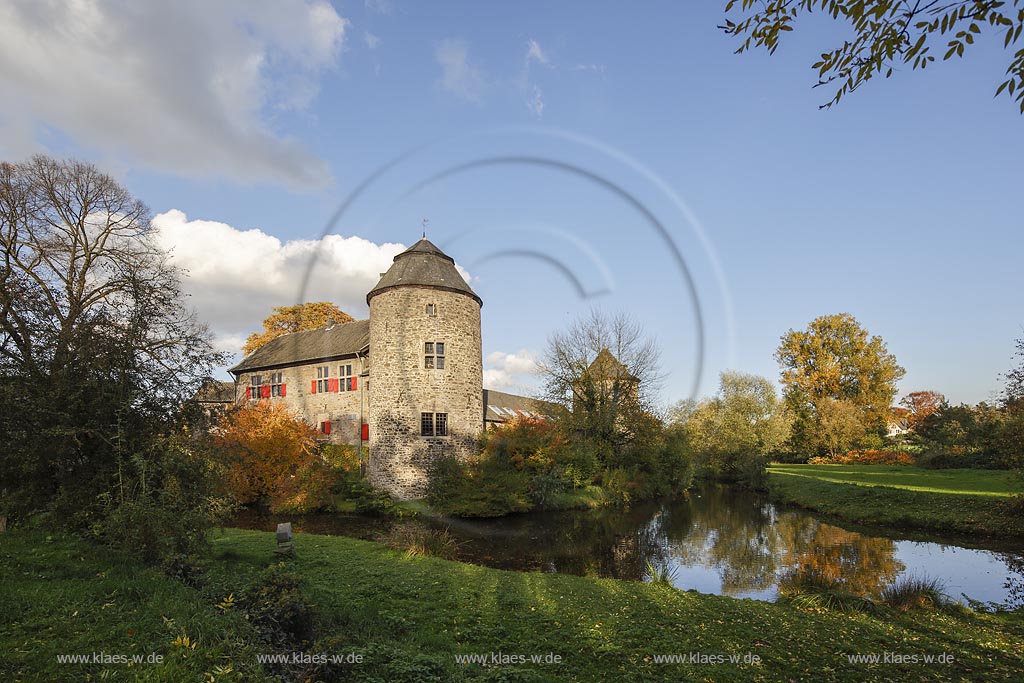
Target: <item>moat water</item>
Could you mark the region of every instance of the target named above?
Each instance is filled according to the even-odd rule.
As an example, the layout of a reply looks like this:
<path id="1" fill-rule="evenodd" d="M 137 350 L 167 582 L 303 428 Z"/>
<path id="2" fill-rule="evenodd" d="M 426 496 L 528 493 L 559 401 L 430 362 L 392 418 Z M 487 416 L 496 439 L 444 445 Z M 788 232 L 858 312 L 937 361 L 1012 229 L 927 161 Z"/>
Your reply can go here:
<path id="1" fill-rule="evenodd" d="M 742 598 L 772 600 L 786 584 L 814 574 L 842 580 L 849 591 L 875 598 L 884 588 L 905 575 L 940 579 L 949 597 L 964 602 L 968 599 L 1019 606 L 1024 598 L 1024 546 L 883 529 L 842 526 L 806 511 L 777 505 L 757 494 L 722 486 L 707 486 L 681 499 L 639 504 L 626 508 L 529 513 L 487 520 L 421 517 L 410 521 L 331 514 L 265 516 L 252 512 L 239 513 L 230 526 L 272 531 L 278 522 L 291 521 L 297 534 L 341 535 L 379 541 L 401 532 L 402 525 L 424 525 L 434 529 L 447 529 L 458 543 L 457 560 L 503 569 L 550 572 L 639 580 L 648 579 L 648 564 L 667 570 L 675 587 Z"/>

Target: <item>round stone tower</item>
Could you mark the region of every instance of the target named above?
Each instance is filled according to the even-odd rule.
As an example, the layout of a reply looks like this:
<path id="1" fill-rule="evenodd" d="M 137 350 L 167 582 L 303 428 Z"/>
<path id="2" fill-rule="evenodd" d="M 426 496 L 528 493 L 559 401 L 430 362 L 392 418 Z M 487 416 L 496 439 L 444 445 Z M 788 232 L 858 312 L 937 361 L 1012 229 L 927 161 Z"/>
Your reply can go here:
<path id="1" fill-rule="evenodd" d="M 454 260 L 424 238 L 394 258 L 394 263 L 367 296 L 369 308 L 369 428 L 370 448 L 368 476 L 371 483 L 401 499 L 424 497 L 433 463 L 440 457 L 468 458 L 473 452 L 484 422 L 482 387 L 481 301 L 454 267 Z"/>

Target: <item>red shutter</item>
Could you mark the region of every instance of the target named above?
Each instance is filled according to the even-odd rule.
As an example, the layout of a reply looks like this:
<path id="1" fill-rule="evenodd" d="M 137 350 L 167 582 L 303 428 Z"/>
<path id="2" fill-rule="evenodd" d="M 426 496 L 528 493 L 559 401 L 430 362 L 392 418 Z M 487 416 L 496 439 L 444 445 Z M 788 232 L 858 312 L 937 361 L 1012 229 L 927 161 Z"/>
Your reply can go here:
<path id="1" fill-rule="evenodd" d="M 330 378 L 329 381 L 329 391 L 335 393 L 339 391 L 338 384 L 338 378 Z"/>
<path id="2" fill-rule="evenodd" d="M 251 387 L 246 387 L 246 399 L 249 400 L 251 399 Z"/>
<path id="3" fill-rule="evenodd" d="M 369 441 L 369 425 L 365 423 L 361 424 L 361 441 Z"/>
<path id="4" fill-rule="evenodd" d="M 315 394 L 316 392 L 317 394 L 317 382 L 316 380 L 312 380 L 311 385 L 311 393 Z"/>
<path id="5" fill-rule="evenodd" d="M 353 391 L 357 390 L 357 377 L 353 377 L 352 380 L 352 389 Z"/>
<path id="6" fill-rule="evenodd" d="M 260 398 L 269 398 L 271 394 L 269 385 L 265 385 L 260 387 Z"/>
<path id="7" fill-rule="evenodd" d="M 285 398 L 286 394 L 286 384 L 281 384 L 280 387 L 280 396 Z"/>
<path id="8" fill-rule="evenodd" d="M 327 420 L 324 424 L 324 434 L 329 435 L 330 435 L 331 431 L 331 422 Z"/>

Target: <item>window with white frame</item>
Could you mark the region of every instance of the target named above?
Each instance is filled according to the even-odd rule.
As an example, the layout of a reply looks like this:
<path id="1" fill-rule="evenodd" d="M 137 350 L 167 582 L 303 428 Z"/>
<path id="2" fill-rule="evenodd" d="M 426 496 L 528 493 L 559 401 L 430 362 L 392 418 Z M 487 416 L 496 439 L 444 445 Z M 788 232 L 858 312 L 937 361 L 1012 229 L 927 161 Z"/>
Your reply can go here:
<path id="1" fill-rule="evenodd" d="M 250 388 L 248 397 L 252 400 L 256 400 L 260 398 L 260 394 L 262 387 L 262 381 L 263 379 L 261 375 L 252 375 L 250 378 Z"/>
<path id="2" fill-rule="evenodd" d="M 270 378 L 270 393 L 271 397 L 280 397 L 284 395 L 283 384 L 283 372 L 278 372 L 276 373 L 271 373 Z"/>
<path id="3" fill-rule="evenodd" d="M 328 392 L 329 388 L 330 366 L 317 366 L 317 393 Z"/>
<path id="4" fill-rule="evenodd" d="M 436 304 L 432 303 L 428 303 L 426 306 L 426 315 L 430 317 L 436 317 L 437 313 L 437 309 Z"/>

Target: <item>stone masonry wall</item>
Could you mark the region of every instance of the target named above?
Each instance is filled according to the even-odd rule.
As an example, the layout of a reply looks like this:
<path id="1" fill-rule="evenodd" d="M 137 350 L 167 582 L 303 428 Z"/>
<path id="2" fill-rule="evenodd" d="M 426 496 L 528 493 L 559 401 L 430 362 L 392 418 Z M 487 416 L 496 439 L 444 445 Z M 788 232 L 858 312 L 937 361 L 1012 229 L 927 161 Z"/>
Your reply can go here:
<path id="1" fill-rule="evenodd" d="M 365 382 L 366 378 L 357 376 L 362 366 L 360 358 L 353 358 L 295 366 L 271 371 L 245 372 L 239 375 L 236 385 L 236 403 L 247 404 L 246 388 L 250 386 L 251 378 L 254 374 L 262 377 L 263 386 L 269 386 L 272 374 L 280 372 L 285 386 L 285 396 L 258 399 L 262 401 L 280 402 L 291 409 L 308 423 L 318 429 L 323 421 L 331 421 L 331 432 L 329 436 L 321 434 L 320 439 L 339 444 L 360 445 L 360 415 L 362 411 L 363 422 L 368 422 L 368 403 Z M 357 390 L 320 393 L 312 393 L 311 382 L 317 379 L 317 367 L 327 365 L 330 370 L 330 378 L 340 379 L 339 366 L 352 365 L 353 377 L 357 377 Z"/>
<path id="2" fill-rule="evenodd" d="M 431 465 L 444 454 L 467 459 L 473 452 L 483 425 L 480 305 L 470 296 L 449 291 L 409 286 L 379 292 L 370 301 L 370 355 L 373 359 L 369 413 L 370 453 L 368 476 L 371 484 L 389 491 L 401 500 L 425 496 Z M 425 437 L 420 435 L 421 412 L 448 413 L 448 437 Z M 443 342 L 445 346 L 445 368 L 441 370 L 424 368 L 424 342 Z M 436 316 L 428 316 L 427 304 L 436 304 Z"/>

